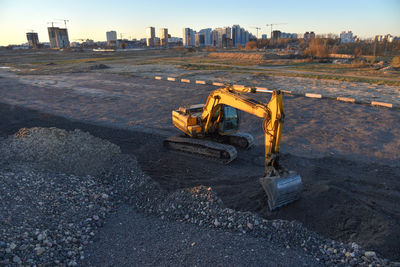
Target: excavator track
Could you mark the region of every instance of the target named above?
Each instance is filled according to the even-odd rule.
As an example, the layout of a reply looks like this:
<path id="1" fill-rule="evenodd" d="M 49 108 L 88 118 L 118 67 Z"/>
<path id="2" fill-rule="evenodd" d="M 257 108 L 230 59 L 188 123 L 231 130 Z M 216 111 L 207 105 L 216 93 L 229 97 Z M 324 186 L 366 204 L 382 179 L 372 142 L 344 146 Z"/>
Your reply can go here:
<path id="1" fill-rule="evenodd" d="M 254 144 L 254 138 L 251 134 L 243 132 L 239 132 L 239 133 L 232 134 L 228 136 L 228 140 L 229 144 L 245 149 L 251 148 Z"/>
<path id="2" fill-rule="evenodd" d="M 237 151 L 234 146 L 214 142 L 202 139 L 197 139 L 186 137 L 177 136 L 173 136 L 164 140 L 163 144 L 166 148 L 178 151 L 199 155 L 208 158 L 216 160 L 221 161 L 226 164 L 234 160 L 237 156 Z"/>

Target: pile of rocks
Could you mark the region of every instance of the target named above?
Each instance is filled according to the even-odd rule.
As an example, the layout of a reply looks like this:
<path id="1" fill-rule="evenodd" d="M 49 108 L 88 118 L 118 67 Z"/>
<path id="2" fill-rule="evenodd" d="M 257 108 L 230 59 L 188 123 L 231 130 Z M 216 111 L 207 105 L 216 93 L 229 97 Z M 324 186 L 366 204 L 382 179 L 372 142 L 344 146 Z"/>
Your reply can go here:
<path id="1" fill-rule="evenodd" d="M 98 175 L 107 171 L 115 156 L 121 153 L 119 147 L 107 141 L 92 136 L 88 133 L 83 132 L 79 130 L 71 131 L 70 132 L 55 128 L 43 128 L 35 127 L 30 129 L 24 128 L 20 129 L 17 133 L 3 141 L 0 147 L 3 162 L 26 162 L 38 165 L 40 168 L 52 171 L 72 173 L 76 175 Z"/>
<path id="2" fill-rule="evenodd" d="M 174 220 L 196 224 L 202 226 L 243 232 L 256 236 L 264 237 L 277 246 L 282 246 L 287 248 L 302 249 L 307 253 L 312 255 L 319 261 L 325 264 L 332 265 L 368 266 L 371 264 L 390 265 L 389 260 L 378 258 L 375 252 L 362 250 L 357 243 L 345 244 L 324 238 L 317 234 L 303 227 L 301 223 L 295 221 L 277 220 L 266 220 L 253 213 L 236 211 L 225 207 L 220 199 L 210 187 L 199 186 L 198 187 L 183 189 L 170 194 L 156 209 L 162 219 L 169 218 Z"/>
<path id="3" fill-rule="evenodd" d="M 356 243 L 345 244 L 326 239 L 303 227 L 300 223 L 281 220 L 266 220 L 253 213 L 236 211 L 225 207 L 222 201 L 211 188 L 202 186 L 184 189 L 168 194 L 159 188 L 158 184 L 142 172 L 135 159 L 128 155 L 122 154 L 117 146 L 78 130 L 69 132 L 54 128 L 33 128 L 20 130 L 16 135 L 0 141 L 0 153 L 5 156 L 0 159 L 0 257 L 0 264 L 37 264 L 52 265 L 57 264 L 75 266 L 84 256 L 83 249 L 91 240 L 108 215 L 121 203 L 130 203 L 145 212 L 155 214 L 163 219 L 175 220 L 205 227 L 224 229 L 228 231 L 238 231 L 265 238 L 277 246 L 304 250 L 326 265 L 391 265 L 389 261 L 379 258 L 374 252 L 362 250 Z"/>
<path id="4" fill-rule="evenodd" d="M 96 233 L 96 228 L 102 225 L 105 217 L 113 208 L 113 204 L 110 199 L 111 190 L 97 183 L 92 176 L 76 176 L 71 174 L 53 173 L 36 170 L 27 164 L 12 164 L 0 170 L 0 217 L 0 265 L 9 263 L 24 264 L 39 264 L 52 265 L 57 264 L 76 265 L 77 261 L 84 258 L 83 248 Z"/>
<path id="5" fill-rule="evenodd" d="M 14 264 L 75 265 L 84 257 L 83 249 L 95 235 L 98 228 L 102 226 L 105 218 L 114 210 L 119 203 L 128 201 L 144 209 L 153 205 L 160 193 L 157 185 L 141 171 L 135 159 L 126 155 L 121 154 L 118 146 L 78 130 L 68 132 L 55 128 L 24 128 L 8 138 L 0 141 L 0 212 L 0 265 Z"/>

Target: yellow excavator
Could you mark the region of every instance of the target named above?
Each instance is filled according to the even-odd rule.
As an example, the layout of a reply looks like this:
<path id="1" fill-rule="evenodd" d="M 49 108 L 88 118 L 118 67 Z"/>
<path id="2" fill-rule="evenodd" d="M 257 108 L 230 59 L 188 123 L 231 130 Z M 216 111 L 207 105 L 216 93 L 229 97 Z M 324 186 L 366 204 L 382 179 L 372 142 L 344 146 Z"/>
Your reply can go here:
<path id="1" fill-rule="evenodd" d="M 262 127 L 265 134 L 265 168 L 264 177 L 259 179 L 261 184 L 267 195 L 269 209 L 272 210 L 297 200 L 301 195 L 302 181 L 300 175 L 292 171 L 288 171 L 279 164 L 279 154 L 282 130 L 285 115 L 283 105 L 282 92 L 275 90 L 259 89 L 250 87 L 236 88 L 228 86 L 212 91 L 208 97 L 206 104 L 201 104 L 184 107 L 172 111 L 172 123 L 184 134 L 170 137 L 164 140 L 164 146 L 170 149 L 196 154 L 215 159 L 228 163 L 236 158 L 237 154 L 236 146 L 242 148 L 250 148 L 254 143 L 254 139 L 249 133 L 238 133 L 240 119 L 238 109 L 264 119 L 263 120 Z M 265 104 L 249 97 L 249 93 L 258 93 L 256 92 L 273 93 L 269 103 Z"/>

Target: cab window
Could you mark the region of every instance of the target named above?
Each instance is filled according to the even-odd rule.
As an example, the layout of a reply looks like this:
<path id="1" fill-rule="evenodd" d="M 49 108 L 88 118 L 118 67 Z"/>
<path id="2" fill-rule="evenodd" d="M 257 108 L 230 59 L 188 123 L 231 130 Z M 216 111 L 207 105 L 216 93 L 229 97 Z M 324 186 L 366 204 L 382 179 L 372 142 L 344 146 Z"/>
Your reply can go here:
<path id="1" fill-rule="evenodd" d="M 219 132 L 225 133 L 235 131 L 237 131 L 238 127 L 239 121 L 238 113 L 236 109 L 232 107 L 228 106 L 224 106 L 223 110 L 223 114 L 222 123 L 219 124 Z"/>

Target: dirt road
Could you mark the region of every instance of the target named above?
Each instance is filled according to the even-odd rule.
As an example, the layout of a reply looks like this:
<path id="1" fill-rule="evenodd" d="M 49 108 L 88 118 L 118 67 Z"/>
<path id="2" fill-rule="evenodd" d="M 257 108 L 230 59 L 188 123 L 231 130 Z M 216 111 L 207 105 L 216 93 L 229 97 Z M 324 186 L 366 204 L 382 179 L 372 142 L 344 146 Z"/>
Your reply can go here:
<path id="1" fill-rule="evenodd" d="M 285 97 L 286 118 L 282 149 L 282 163 L 289 168 L 298 171 L 303 176 L 304 190 L 300 201 L 272 213 L 266 209 L 264 192 L 256 181 L 263 172 L 263 137 L 260 121 L 244 114 L 242 121 L 242 128 L 256 137 L 256 147 L 248 151 L 239 151 L 238 159 L 226 166 L 194 157 L 167 151 L 162 147 L 162 140 L 169 134 L 177 133 L 171 126 L 170 111 L 180 105 L 204 102 L 213 87 L 152 80 L 124 76 L 93 73 L 38 76 L 13 77 L 0 73 L 0 102 L 6 105 L 1 105 L 1 136 L 11 134 L 20 127 L 39 126 L 55 126 L 61 128 L 79 128 L 120 145 L 125 153 L 131 153 L 136 155 L 144 171 L 168 190 L 197 185 L 211 185 L 227 206 L 237 209 L 254 211 L 267 218 L 297 219 L 311 229 L 337 240 L 358 242 L 366 248 L 373 249 L 392 259 L 400 259 L 400 211 L 397 204 L 400 200 L 400 162 L 398 154 L 400 150 L 400 113 L 396 110 L 322 100 L 293 97 Z"/>

